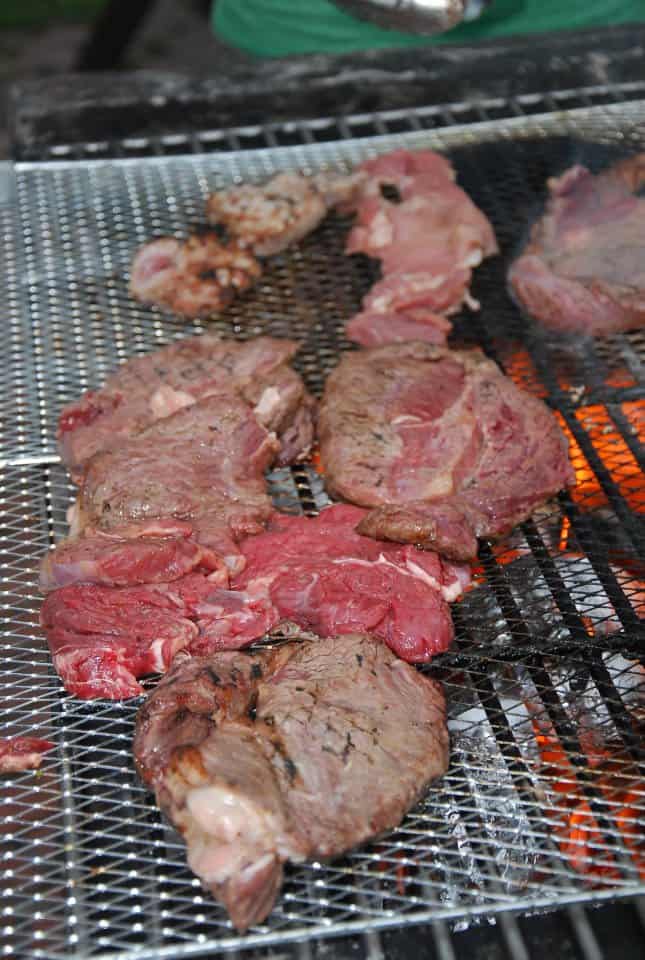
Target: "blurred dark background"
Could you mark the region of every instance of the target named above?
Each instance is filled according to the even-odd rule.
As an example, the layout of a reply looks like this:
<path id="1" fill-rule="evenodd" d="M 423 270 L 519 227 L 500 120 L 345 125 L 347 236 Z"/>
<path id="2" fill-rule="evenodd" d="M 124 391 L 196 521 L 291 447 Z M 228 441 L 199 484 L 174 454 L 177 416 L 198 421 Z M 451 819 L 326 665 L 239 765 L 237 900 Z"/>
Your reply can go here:
<path id="1" fill-rule="evenodd" d="M 0 158 L 7 155 L 6 103 L 9 87 L 14 81 L 51 76 L 74 70 L 145 69 L 209 74 L 226 73 L 232 67 L 250 62 L 245 54 L 218 41 L 211 30 L 209 19 L 212 0 L 72 0 L 0 0 Z"/>

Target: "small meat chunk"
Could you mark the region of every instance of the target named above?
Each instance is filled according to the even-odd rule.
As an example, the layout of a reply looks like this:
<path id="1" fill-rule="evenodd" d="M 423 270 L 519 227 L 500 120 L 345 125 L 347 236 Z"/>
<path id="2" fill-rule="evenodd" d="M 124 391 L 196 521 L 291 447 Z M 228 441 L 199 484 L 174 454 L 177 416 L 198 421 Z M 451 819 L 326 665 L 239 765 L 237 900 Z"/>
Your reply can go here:
<path id="1" fill-rule="evenodd" d="M 0 738 L 0 773 L 15 772 L 37 769 L 41 766 L 43 754 L 56 747 L 52 741 L 31 737 Z"/>
<path id="2" fill-rule="evenodd" d="M 261 266 L 251 252 L 235 242 L 223 244 L 214 233 L 203 233 L 191 236 L 183 242 L 171 237 L 164 237 L 147 243 L 138 250 L 132 262 L 129 287 L 130 295 L 144 303 L 161 306 L 187 318 L 205 317 L 219 312 L 231 302 L 234 297 L 250 287 L 261 274 Z"/>
<path id="3" fill-rule="evenodd" d="M 224 226 L 228 234 L 259 256 L 267 256 L 275 254 L 301 239 L 315 229 L 326 215 L 328 207 L 324 197 L 311 179 L 297 173 L 280 173 L 261 185 L 246 184 L 211 194 L 207 202 L 207 216 L 211 223 Z"/>

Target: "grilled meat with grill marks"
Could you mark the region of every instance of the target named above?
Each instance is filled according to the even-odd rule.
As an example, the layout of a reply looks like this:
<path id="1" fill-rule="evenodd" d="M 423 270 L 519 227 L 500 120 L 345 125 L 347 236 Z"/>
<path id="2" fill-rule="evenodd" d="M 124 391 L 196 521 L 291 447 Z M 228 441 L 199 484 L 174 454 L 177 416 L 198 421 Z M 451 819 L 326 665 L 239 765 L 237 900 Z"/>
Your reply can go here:
<path id="1" fill-rule="evenodd" d="M 498 537 L 529 516 L 535 508 L 575 479 L 568 460 L 566 440 L 552 414 L 541 401 L 519 389 L 478 351 L 454 351 L 424 343 L 409 342 L 346 354 L 328 379 L 319 415 L 321 453 L 327 486 L 331 493 L 370 509 L 358 527 L 359 532 L 380 539 L 414 543 L 461 562 L 475 558 L 477 550 L 476 537 Z"/>
<path id="2" fill-rule="evenodd" d="M 546 326 L 562 332 L 581 332 L 596 336 L 610 334 L 645 325 L 645 199 L 636 193 L 645 183 L 645 152 L 623 161 L 596 176 L 582 166 L 575 166 L 548 181 L 549 197 L 544 215 L 533 225 L 529 244 L 509 272 L 509 285 L 529 312 Z"/>
<path id="3" fill-rule="evenodd" d="M 267 429 L 284 438 L 284 448 L 278 456 L 278 463 L 285 464 L 308 454 L 313 434 L 311 419 L 312 402 L 299 375 L 287 365 L 298 348 L 293 341 L 262 337 L 240 342 L 205 335 L 182 339 L 151 353 L 129 360 L 109 376 L 103 388 L 88 392 L 80 399 L 64 408 L 59 419 L 58 439 L 62 459 L 76 477 L 94 453 L 114 447 L 153 423 L 211 394 L 230 393 L 241 397 L 254 408 L 259 422 Z"/>
<path id="4" fill-rule="evenodd" d="M 385 646 L 364 635 L 347 635 L 323 641 L 305 641 L 254 654 L 223 653 L 187 661 L 180 656 L 138 713 L 134 745 L 135 758 L 142 778 L 155 792 L 158 804 L 185 838 L 189 866 L 226 909 L 240 932 L 261 921 L 269 914 L 281 885 L 283 862 L 333 857 L 397 825 L 432 780 L 446 772 L 448 760 L 448 736 L 445 721 L 445 702 L 439 685 L 396 658 Z"/>

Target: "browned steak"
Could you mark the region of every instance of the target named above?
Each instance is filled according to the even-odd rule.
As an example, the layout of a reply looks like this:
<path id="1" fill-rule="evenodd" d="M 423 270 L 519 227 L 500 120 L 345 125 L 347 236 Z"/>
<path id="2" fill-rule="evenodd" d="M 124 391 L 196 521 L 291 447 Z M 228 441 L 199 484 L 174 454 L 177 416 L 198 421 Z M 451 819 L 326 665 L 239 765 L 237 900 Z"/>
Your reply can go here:
<path id="1" fill-rule="evenodd" d="M 549 195 L 545 213 L 532 228 L 530 242 L 509 272 L 509 282 L 516 295 L 534 317 L 549 327 L 564 332 L 579 331 L 594 335 L 609 334 L 645 325 L 645 199 L 635 192 L 645 184 L 645 152 L 618 163 L 595 177 L 583 166 L 575 166 L 548 181 Z"/>
<path id="2" fill-rule="evenodd" d="M 62 411 L 59 422 L 58 439 L 63 460 L 77 477 L 88 460 L 99 451 L 113 448 L 155 422 L 211 394 L 230 393 L 241 397 L 253 407 L 261 424 L 285 439 L 277 462 L 287 463 L 307 454 L 312 440 L 311 400 L 299 375 L 287 365 L 298 348 L 293 341 L 262 337 L 240 342 L 203 335 L 180 340 L 145 356 L 134 358 L 118 368 L 99 391 L 90 391 Z"/>
<path id="3" fill-rule="evenodd" d="M 230 571 L 239 570 L 241 557 L 235 543 L 240 538 L 261 531 L 273 508 L 267 494 L 264 472 L 273 461 L 279 448 L 279 442 L 259 424 L 248 405 L 232 394 L 210 396 L 155 423 L 118 447 L 95 455 L 86 469 L 73 517 L 73 532 L 90 531 L 118 535 L 125 530 L 132 538 L 137 529 L 144 534 L 149 524 L 155 530 L 160 521 L 175 520 L 190 524 L 193 538 L 200 545 L 219 555 Z"/>
<path id="4" fill-rule="evenodd" d="M 195 542 L 192 523 L 171 520 L 132 526 L 120 530 L 118 535 L 102 533 L 97 531 L 62 541 L 51 551 L 43 557 L 40 570 L 40 589 L 44 593 L 78 582 L 99 584 L 105 586 L 128 586 L 172 581 L 201 568 L 211 571 L 222 570 L 222 584 L 228 584 L 228 574 L 219 555 Z"/>
<path id="5" fill-rule="evenodd" d="M 224 905 L 240 931 L 266 918 L 281 886 L 283 862 L 333 857 L 397 825 L 433 779 L 444 774 L 449 760 L 444 698 L 440 686 L 397 658 L 384 645 L 367 636 L 353 634 L 327 640 L 294 643 L 252 655 L 229 652 L 189 661 L 181 655 L 139 712 L 133 746 L 140 775 L 154 791 L 160 807 L 185 837 L 189 866 Z"/>
<path id="6" fill-rule="evenodd" d="M 573 480 L 566 441 L 553 415 L 541 401 L 520 390 L 478 351 L 455 351 L 421 342 L 409 342 L 346 354 L 328 379 L 319 415 L 319 434 L 327 487 L 332 494 L 372 509 L 358 526 L 359 532 L 376 538 L 415 543 L 457 560 L 471 560 L 477 553 L 476 537 L 499 537 L 528 516 L 537 506 Z"/>

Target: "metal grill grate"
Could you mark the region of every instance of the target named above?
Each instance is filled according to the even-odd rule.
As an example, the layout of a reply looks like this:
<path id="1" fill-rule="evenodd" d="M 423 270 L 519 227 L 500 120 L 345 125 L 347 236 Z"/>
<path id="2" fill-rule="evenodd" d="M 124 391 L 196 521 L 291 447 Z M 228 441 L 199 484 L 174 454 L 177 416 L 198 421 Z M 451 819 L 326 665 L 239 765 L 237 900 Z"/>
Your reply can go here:
<path id="1" fill-rule="evenodd" d="M 9 203 L 1 204 L 7 344 L 0 367 L 3 432 L 0 437 L 3 623 L 0 680 L 4 697 L 3 735 L 35 733 L 58 742 L 39 773 L 13 776 L 2 783 L 4 950 L 21 957 L 173 957 L 206 954 L 218 948 L 283 943 L 302 937 L 369 931 L 423 921 L 625 897 L 645 892 L 645 785 L 641 734 L 645 705 L 642 616 L 644 604 L 642 448 L 645 407 L 642 372 L 645 338 L 642 331 L 593 342 L 549 336 L 521 315 L 505 294 L 504 271 L 537 207 L 546 177 L 578 159 L 599 165 L 619 150 L 645 145 L 642 103 L 636 103 L 389 135 L 386 118 L 379 137 L 221 154 L 119 161 L 23 163 L 11 175 Z M 261 180 L 277 169 L 347 168 L 367 155 L 401 145 L 449 150 L 463 185 L 494 222 L 503 252 L 478 270 L 473 293 L 485 304 L 481 314 L 458 317 L 454 343 L 479 344 L 519 383 L 555 408 L 570 438 L 578 485 L 499 545 L 482 547 L 476 588 L 454 609 L 458 641 L 429 669 L 445 683 L 450 706 L 452 757 L 449 773 L 393 834 L 330 865 L 311 864 L 289 870 L 282 898 L 267 923 L 240 938 L 184 865 L 183 844 L 163 822 L 133 771 L 130 746 L 136 703 L 84 703 L 64 696 L 37 626 L 36 568 L 40 556 L 65 530 L 64 514 L 72 492 L 54 451 L 55 422 L 62 405 L 102 380 L 120 361 L 206 326 L 182 323 L 128 300 L 127 268 L 136 245 L 157 233 L 183 233 L 200 220 L 205 193 L 235 179 Z M 209 327 L 242 338 L 264 332 L 300 338 L 299 368 L 316 393 L 345 343 L 341 330 L 375 275 L 367 261 L 341 254 L 345 223 L 333 218 L 298 248 L 272 260 L 259 286 Z M 272 475 L 273 494 L 280 509 L 314 512 L 326 502 L 320 477 L 301 466 Z M 510 944 L 516 934 L 510 918 L 503 927 Z"/>

